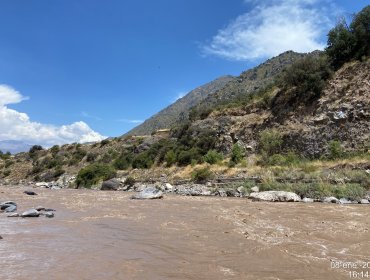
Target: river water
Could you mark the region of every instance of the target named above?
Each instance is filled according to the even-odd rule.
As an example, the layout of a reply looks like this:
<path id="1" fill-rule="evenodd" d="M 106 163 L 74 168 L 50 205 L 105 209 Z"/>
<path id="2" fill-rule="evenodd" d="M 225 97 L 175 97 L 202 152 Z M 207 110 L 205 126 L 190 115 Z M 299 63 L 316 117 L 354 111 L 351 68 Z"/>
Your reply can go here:
<path id="1" fill-rule="evenodd" d="M 369 229 L 370 205 L 341 205 L 290 203 L 264 203 L 235 198 L 197 197 L 186 197 L 167 195 L 163 200 L 141 201 L 129 199 L 130 194 L 122 192 L 106 192 L 83 190 L 58 190 L 34 189 L 38 196 L 28 196 L 22 193 L 26 189 L 11 187 L 0 187 L 0 201 L 13 200 L 18 203 L 19 212 L 38 206 L 57 209 L 55 218 L 7 218 L 5 213 L 0 213 L 0 264 L 0 279 L 146 279 L 150 280 L 163 279 L 269 279 L 351 279 L 349 273 L 354 270 L 362 275 L 370 274 L 370 234 Z M 342 263 L 363 265 L 357 269 L 345 267 Z"/>

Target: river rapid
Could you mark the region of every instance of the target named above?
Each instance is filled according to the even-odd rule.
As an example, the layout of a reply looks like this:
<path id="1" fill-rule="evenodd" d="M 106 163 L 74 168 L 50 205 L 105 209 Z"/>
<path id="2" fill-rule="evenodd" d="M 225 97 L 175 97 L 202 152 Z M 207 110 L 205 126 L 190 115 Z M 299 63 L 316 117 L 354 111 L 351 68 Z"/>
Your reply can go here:
<path id="1" fill-rule="evenodd" d="M 239 198 L 165 196 L 163 200 L 130 200 L 130 193 L 83 190 L 64 190 L 32 189 L 39 195 L 31 196 L 23 195 L 24 187 L 0 187 L 0 201 L 12 200 L 18 203 L 18 213 L 37 206 L 57 209 L 54 218 L 8 218 L 5 213 L 0 213 L 0 264 L 0 279 L 141 279 L 155 280 L 172 279 L 264 279 L 268 280 L 287 279 L 351 279 L 354 271 L 370 279 L 370 205 L 345 205 L 290 203 L 262 203 Z"/>

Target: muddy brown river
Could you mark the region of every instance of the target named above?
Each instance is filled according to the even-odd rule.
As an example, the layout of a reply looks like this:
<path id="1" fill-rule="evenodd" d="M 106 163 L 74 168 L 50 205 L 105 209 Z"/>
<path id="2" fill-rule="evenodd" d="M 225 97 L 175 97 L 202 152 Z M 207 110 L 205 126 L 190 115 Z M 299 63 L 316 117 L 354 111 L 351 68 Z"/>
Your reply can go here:
<path id="1" fill-rule="evenodd" d="M 57 210 L 55 218 L 7 218 L 6 213 L 0 213 L 0 264 L 0 279 L 158 279 L 269 279 L 370 279 L 370 205 L 341 205 L 290 203 L 264 203 L 234 198 L 164 196 L 163 200 L 141 201 L 129 199 L 131 193 L 78 190 L 60 190 L 34 189 L 38 196 L 28 196 L 22 193 L 26 189 L 11 187 L 0 187 L 0 201 L 13 200 L 18 203 L 18 213 L 39 205 Z"/>

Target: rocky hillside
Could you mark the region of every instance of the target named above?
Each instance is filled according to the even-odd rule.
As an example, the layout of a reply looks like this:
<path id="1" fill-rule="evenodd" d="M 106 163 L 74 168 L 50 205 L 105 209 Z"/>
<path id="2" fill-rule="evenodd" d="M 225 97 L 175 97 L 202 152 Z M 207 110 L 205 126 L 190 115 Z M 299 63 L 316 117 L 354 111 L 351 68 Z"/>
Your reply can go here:
<path id="1" fill-rule="evenodd" d="M 126 135 L 149 135 L 156 130 L 169 128 L 178 123 L 188 119 L 189 109 L 199 104 L 203 100 L 218 90 L 222 88 L 228 83 L 234 79 L 232 76 L 223 76 L 211 82 L 197 88 L 188 93 L 187 95 L 181 98 L 174 103 L 169 106 L 153 116 L 147 120 L 142 124 L 129 131 Z"/>
<path id="2" fill-rule="evenodd" d="M 263 94 L 271 99 L 268 106 L 258 97 L 245 105 L 226 107 L 212 111 L 205 119 L 199 119 L 192 123 L 191 128 L 194 137 L 204 131 L 212 131 L 218 136 L 215 147 L 227 154 L 235 144 L 257 151 L 261 148 L 260 139 L 262 131 L 273 131 L 282 138 L 280 150 L 286 152 L 290 150 L 310 158 L 320 158 L 328 152 L 328 143 L 333 140 L 339 142 L 342 148 L 348 151 L 355 150 L 366 150 L 370 144 L 370 111 L 370 59 L 363 62 L 352 62 L 346 64 L 336 72 L 332 78 L 327 81 L 321 96 L 312 100 L 293 106 L 290 99 L 286 97 L 287 93 L 277 87 L 273 87 Z M 241 91 L 242 87 L 235 88 Z"/>

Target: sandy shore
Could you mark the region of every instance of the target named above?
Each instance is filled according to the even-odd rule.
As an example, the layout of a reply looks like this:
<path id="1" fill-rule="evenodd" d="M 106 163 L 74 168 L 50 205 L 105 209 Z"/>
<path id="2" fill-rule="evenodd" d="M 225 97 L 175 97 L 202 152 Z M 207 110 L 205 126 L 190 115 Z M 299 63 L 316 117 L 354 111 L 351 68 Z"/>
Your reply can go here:
<path id="1" fill-rule="evenodd" d="M 239 199 L 212 197 L 187 197 L 167 195 L 162 200 L 144 201 L 129 200 L 129 193 L 80 190 L 62 190 L 34 189 L 38 196 L 28 196 L 22 193 L 26 189 L 15 187 L 0 187 L 0 201 L 11 200 L 18 202 L 18 212 L 40 205 L 57 210 L 55 218 L 7 218 L 5 213 L 0 213 L 0 234 L 3 238 L 0 242 L 0 279 L 270 279 L 350 279 L 350 271 L 370 273 L 370 238 L 369 225 L 370 207 L 366 205 L 345 205 L 290 203 L 268 203 L 252 202 L 246 199 Z M 341 262 L 362 265 L 356 269 L 342 267 Z"/>

